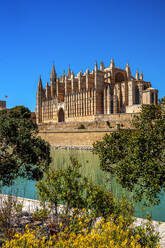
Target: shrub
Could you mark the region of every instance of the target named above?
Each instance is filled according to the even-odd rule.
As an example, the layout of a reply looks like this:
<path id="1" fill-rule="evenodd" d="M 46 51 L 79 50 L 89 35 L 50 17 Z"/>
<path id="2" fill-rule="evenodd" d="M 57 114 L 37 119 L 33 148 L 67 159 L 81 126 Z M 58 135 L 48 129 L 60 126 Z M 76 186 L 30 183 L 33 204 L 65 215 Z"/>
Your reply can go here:
<path id="1" fill-rule="evenodd" d="M 72 165 L 69 166 L 65 169 L 60 169 L 56 171 L 52 170 L 48 171 L 43 180 L 38 183 L 37 184 L 38 191 L 42 201 L 44 201 L 48 200 L 54 207 L 54 209 L 57 216 L 58 214 L 58 204 L 62 202 L 65 206 L 65 212 L 67 215 L 69 211 L 70 213 L 71 208 L 82 208 L 86 205 L 83 193 L 87 183 L 87 178 L 81 176 L 79 169 L 81 166 L 78 161 L 74 158 L 71 158 Z"/>
<path id="2" fill-rule="evenodd" d="M 22 247 L 27 248 L 31 247 L 42 248 L 42 247 L 47 248 L 69 248 L 67 247 L 77 248 L 96 247 L 101 248 L 105 247 L 120 248 L 159 248 L 157 234 L 153 234 L 154 238 L 151 237 L 146 231 L 145 227 L 141 227 L 141 231 L 140 232 L 131 226 L 130 223 L 125 224 L 125 220 L 121 215 L 117 220 L 117 224 L 113 221 L 113 216 L 106 222 L 103 217 L 90 231 L 87 227 L 90 220 L 82 216 L 80 217 L 74 216 L 74 218 L 69 226 L 63 227 L 63 223 L 60 223 L 61 230 L 58 234 L 48 237 L 40 235 L 39 230 L 29 230 L 28 227 L 23 235 L 16 233 L 12 240 L 8 241 L 4 244 L 3 243 L 3 248 L 16 247 Z M 141 238 L 143 236 L 143 243 L 141 243 Z M 73 226 L 75 227 L 73 232 Z M 142 231 L 143 233 L 141 237 Z"/>
<path id="3" fill-rule="evenodd" d="M 47 219 L 50 213 L 50 210 L 48 208 L 45 208 L 41 209 L 37 209 L 33 212 L 32 217 L 34 220 L 43 220 Z"/>
<path id="4" fill-rule="evenodd" d="M 109 217 L 112 213 L 116 215 L 114 216 L 119 216 L 121 213 L 124 214 L 127 212 L 123 209 L 128 209 L 129 214 L 126 215 L 132 215 L 132 206 L 127 202 L 123 206 L 123 201 L 117 202 L 114 197 L 112 192 L 108 191 L 101 186 L 96 185 L 91 181 L 81 175 L 80 170 L 81 166 L 78 161 L 73 157 L 71 157 L 71 165 L 64 169 L 60 169 L 56 171 L 48 171 L 44 179 L 37 184 L 38 191 L 42 201 L 49 201 L 54 207 L 55 213 L 57 217 L 60 213 L 62 211 L 58 208 L 58 204 L 61 203 L 63 204 L 63 214 L 69 215 L 74 207 L 80 209 L 85 208 L 91 211 L 96 218 L 101 216 L 105 218 Z"/>
<path id="5" fill-rule="evenodd" d="M 78 129 L 85 129 L 87 128 L 83 125 L 85 124 L 80 124 L 78 127 Z"/>
<path id="6" fill-rule="evenodd" d="M 16 225 L 20 222 L 20 218 L 22 213 L 22 209 L 23 205 L 17 199 L 10 196 L 8 196 L 8 198 L 4 200 L 1 201 L 0 208 L 0 240 L 7 239 L 5 238 L 10 238 L 14 233 L 15 232 L 14 227 Z"/>

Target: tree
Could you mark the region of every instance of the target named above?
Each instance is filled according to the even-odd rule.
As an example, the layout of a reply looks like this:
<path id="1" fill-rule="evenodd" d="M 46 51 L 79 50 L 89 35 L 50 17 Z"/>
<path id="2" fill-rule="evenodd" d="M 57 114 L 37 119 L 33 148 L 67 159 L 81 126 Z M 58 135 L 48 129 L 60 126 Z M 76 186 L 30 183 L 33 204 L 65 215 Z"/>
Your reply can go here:
<path id="1" fill-rule="evenodd" d="M 135 198 L 138 202 L 143 199 L 155 204 L 159 202 L 159 195 L 162 190 L 165 190 L 165 123 L 164 104 L 162 101 L 161 104 L 156 106 L 154 105 L 149 105 L 143 106 L 140 114 L 133 119 L 133 129 L 121 130 L 110 135 L 104 136 L 103 140 L 99 141 L 94 144 L 94 152 L 98 154 L 100 159 L 100 165 L 103 170 L 109 172 L 113 176 L 115 176 L 118 182 L 125 188 L 135 193 Z"/>
<path id="2" fill-rule="evenodd" d="M 2 185 L 11 185 L 16 177 L 21 176 L 26 177 L 29 179 L 41 179 L 44 171 L 48 168 L 51 160 L 50 157 L 50 147 L 48 143 L 43 140 L 39 137 L 37 137 L 38 131 L 37 125 L 32 122 L 31 115 L 29 109 L 22 106 L 17 106 L 17 107 L 7 110 L 0 111 L 0 181 Z"/>
<path id="3" fill-rule="evenodd" d="M 106 218 L 113 214 L 117 216 L 121 214 L 125 216 L 132 214 L 132 206 L 123 200 L 117 202 L 114 197 L 112 192 L 107 191 L 99 185 L 95 185 L 92 181 L 81 175 L 79 170 L 81 166 L 76 158 L 71 157 L 71 163 L 68 167 L 64 169 L 60 169 L 56 171 L 52 170 L 47 171 L 46 175 L 42 180 L 37 183 L 38 192 L 42 200 L 45 202 L 46 200 L 52 204 L 55 211 L 56 216 L 59 216 L 61 210 L 58 208 L 58 204 L 61 203 L 63 204 L 63 211 L 66 215 L 71 214 L 73 208 L 81 209 L 86 208 L 86 210 L 90 210 L 95 217 L 101 216 Z"/>

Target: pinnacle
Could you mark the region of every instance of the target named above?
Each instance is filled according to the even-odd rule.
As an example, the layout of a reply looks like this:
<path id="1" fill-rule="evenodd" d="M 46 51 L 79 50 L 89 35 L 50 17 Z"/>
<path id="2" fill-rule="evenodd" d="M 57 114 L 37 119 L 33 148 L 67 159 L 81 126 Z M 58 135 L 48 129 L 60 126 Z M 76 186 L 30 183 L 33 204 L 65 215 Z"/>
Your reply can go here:
<path id="1" fill-rule="evenodd" d="M 50 79 L 53 80 L 57 79 L 56 78 L 56 75 L 54 63 L 53 65 Z"/>
<path id="2" fill-rule="evenodd" d="M 41 76 L 40 74 L 38 85 L 38 87 L 42 88 L 42 81 Z"/>
<path id="3" fill-rule="evenodd" d="M 115 67 L 114 60 L 112 57 L 110 65 L 111 68 Z"/>
<path id="4" fill-rule="evenodd" d="M 67 76 L 70 77 L 71 75 L 70 64 L 69 66 Z"/>

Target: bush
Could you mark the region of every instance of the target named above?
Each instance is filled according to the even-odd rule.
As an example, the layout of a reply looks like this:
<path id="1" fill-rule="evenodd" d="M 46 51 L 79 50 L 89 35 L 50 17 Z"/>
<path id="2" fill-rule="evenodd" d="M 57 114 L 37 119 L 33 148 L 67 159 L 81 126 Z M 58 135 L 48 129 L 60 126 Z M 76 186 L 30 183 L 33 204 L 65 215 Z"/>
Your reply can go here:
<path id="1" fill-rule="evenodd" d="M 74 247 L 78 248 L 95 247 L 101 248 L 106 247 L 121 248 L 119 247 L 132 248 L 154 248 L 158 247 L 159 236 L 154 231 L 153 227 L 150 222 L 143 226 L 137 227 L 133 227 L 132 206 L 125 200 L 118 202 L 115 199 L 112 193 L 107 191 L 103 188 L 94 184 L 80 174 L 79 170 L 81 166 L 77 160 L 73 157 L 71 157 L 71 165 L 64 170 L 48 171 L 44 179 L 37 184 L 39 191 L 39 193 L 43 201 L 49 201 L 50 203 L 49 207 L 54 206 L 55 212 L 55 216 L 52 215 L 53 212 L 49 212 L 48 208 L 44 208 L 36 211 L 33 215 L 33 219 L 38 220 L 43 219 L 42 226 L 36 228 L 30 229 L 26 227 L 25 231 L 21 230 L 23 233 L 13 233 L 3 245 L 3 248 L 18 247 L 16 248 L 22 247 L 27 248 L 32 247 L 41 248 L 43 247 L 48 248 L 65 248 Z M 64 204 L 62 208 L 57 207 L 60 202 Z"/>
<path id="2" fill-rule="evenodd" d="M 4 200 L 1 200 L 0 209 L 0 239 L 1 241 L 9 238 L 14 234 L 15 230 L 14 231 L 14 226 L 20 223 L 20 218 L 22 214 L 22 209 L 23 205 L 18 200 L 17 202 L 17 198 L 13 198 L 10 196 L 8 196 L 8 198 Z"/>
<path id="3" fill-rule="evenodd" d="M 129 210 L 127 211 L 127 216 L 132 214 L 133 209 L 131 205 L 127 202 L 123 206 L 123 201 L 117 202 L 114 197 L 112 192 L 108 191 L 101 186 L 96 185 L 91 181 L 81 175 L 80 170 L 81 166 L 78 161 L 73 157 L 71 157 L 71 165 L 64 169 L 60 169 L 56 171 L 50 171 L 46 174 L 44 179 L 37 184 L 38 191 L 42 201 L 49 201 L 53 206 L 57 217 L 61 211 L 58 207 L 59 202 L 60 203 L 64 204 L 62 209 L 64 214 L 69 215 L 74 207 L 80 209 L 85 208 L 91 211 L 96 218 L 101 216 L 105 218 L 109 217 L 111 214 L 115 214 L 115 216 L 119 216 L 121 213 L 124 214 L 126 213 L 125 209 Z"/>
<path id="4" fill-rule="evenodd" d="M 60 169 L 56 171 L 52 170 L 48 171 L 43 180 L 38 183 L 37 184 L 38 191 L 42 201 L 44 201 L 48 200 L 54 207 L 54 209 L 57 216 L 58 214 L 58 205 L 59 203 L 63 203 L 65 207 L 65 213 L 67 214 L 70 212 L 71 208 L 80 208 L 80 209 L 85 207 L 86 203 L 85 204 L 84 192 L 88 180 L 79 173 L 79 169 L 81 166 L 76 159 L 72 158 L 71 159 L 72 165 L 69 166 L 65 169 Z"/>
<path id="5" fill-rule="evenodd" d="M 90 231 L 87 227 L 90 219 L 83 216 L 80 217 L 74 216 L 69 226 L 64 227 L 62 222 L 60 225 L 61 231 L 55 235 L 47 237 L 48 236 L 41 236 L 38 229 L 36 230 L 29 230 L 28 227 L 23 235 L 16 233 L 12 240 L 8 241 L 4 244 L 3 243 L 3 248 L 16 247 L 22 247 L 27 248 L 31 247 L 42 248 L 42 247 L 46 248 L 50 247 L 59 248 L 66 248 L 70 247 L 75 248 L 97 247 L 100 248 L 104 247 L 121 248 L 154 248 L 159 247 L 158 242 L 157 234 L 152 234 L 153 237 L 151 237 L 143 226 L 140 232 L 134 228 L 130 224 L 132 223 L 125 223 L 125 219 L 121 216 L 115 222 L 112 215 L 108 221 L 105 221 L 103 217 Z M 141 242 L 141 238 L 143 239 L 143 243 Z"/>
<path id="6" fill-rule="evenodd" d="M 42 209 L 37 209 L 33 212 L 32 217 L 32 219 L 37 220 L 44 220 L 48 218 L 50 213 L 50 210 L 48 208 L 44 208 Z"/>
<path id="7" fill-rule="evenodd" d="M 78 129 L 85 129 L 87 128 L 83 125 L 85 124 L 80 124 L 78 127 Z"/>

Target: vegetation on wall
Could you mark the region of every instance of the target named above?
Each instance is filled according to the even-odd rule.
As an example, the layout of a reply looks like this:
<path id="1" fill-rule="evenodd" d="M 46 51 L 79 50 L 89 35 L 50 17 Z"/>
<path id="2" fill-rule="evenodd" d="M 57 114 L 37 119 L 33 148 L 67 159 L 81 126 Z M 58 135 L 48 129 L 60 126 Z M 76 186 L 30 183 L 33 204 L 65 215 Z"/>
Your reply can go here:
<path id="1" fill-rule="evenodd" d="M 78 127 L 78 129 L 86 129 L 85 125 L 84 124 L 80 124 Z"/>

